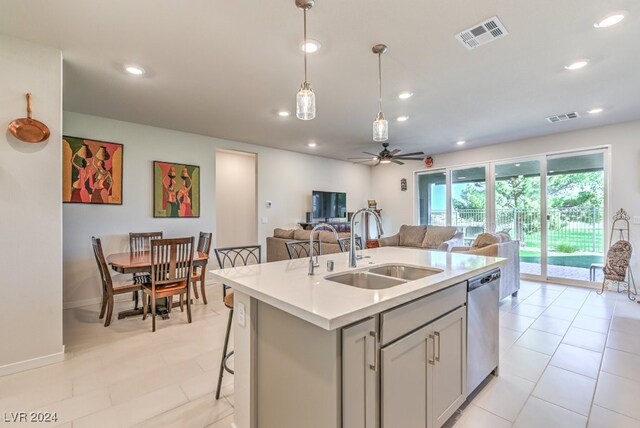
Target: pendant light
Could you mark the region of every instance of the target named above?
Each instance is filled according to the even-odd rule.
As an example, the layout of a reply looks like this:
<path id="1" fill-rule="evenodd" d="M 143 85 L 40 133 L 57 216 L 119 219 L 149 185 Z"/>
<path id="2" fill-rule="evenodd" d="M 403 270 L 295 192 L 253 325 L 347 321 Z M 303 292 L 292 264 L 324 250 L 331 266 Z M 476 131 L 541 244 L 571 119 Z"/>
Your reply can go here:
<path id="1" fill-rule="evenodd" d="M 378 44 L 372 47 L 373 53 L 378 55 L 378 65 L 379 72 L 378 76 L 379 90 L 379 111 L 373 123 L 373 140 L 379 142 L 388 140 L 388 123 L 382 111 L 382 92 L 381 63 L 381 55 L 388 51 L 387 45 L 382 44 Z"/>
<path id="2" fill-rule="evenodd" d="M 315 116 L 315 95 L 307 81 L 307 51 L 305 48 L 304 53 L 304 81 L 301 85 L 296 98 L 296 115 L 298 119 L 305 120 L 312 120 Z M 304 46 L 306 46 L 307 40 L 306 15 L 308 10 L 312 8 L 314 4 L 314 0 L 294 0 L 297 7 L 303 10 L 304 18 Z"/>

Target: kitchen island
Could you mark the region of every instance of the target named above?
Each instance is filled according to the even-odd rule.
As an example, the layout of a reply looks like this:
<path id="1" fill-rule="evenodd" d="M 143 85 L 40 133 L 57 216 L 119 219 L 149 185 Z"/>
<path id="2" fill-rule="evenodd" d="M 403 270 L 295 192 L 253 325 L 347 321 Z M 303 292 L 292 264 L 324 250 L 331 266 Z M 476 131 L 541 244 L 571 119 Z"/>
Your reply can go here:
<path id="1" fill-rule="evenodd" d="M 348 253 L 321 255 L 314 275 L 308 275 L 309 259 L 298 259 L 212 271 L 214 279 L 232 287 L 235 293 L 234 332 L 234 369 L 235 428 L 340 427 L 390 427 L 409 426 L 440 427 L 466 398 L 466 280 L 496 268 L 504 263 L 504 259 L 408 248 L 385 247 L 363 251 L 357 268 L 348 268 Z M 367 281 L 380 289 L 361 288 L 336 281 L 361 283 L 364 276 Z M 334 261 L 334 271 L 327 272 L 328 260 Z M 410 272 L 404 280 L 392 276 Z"/>

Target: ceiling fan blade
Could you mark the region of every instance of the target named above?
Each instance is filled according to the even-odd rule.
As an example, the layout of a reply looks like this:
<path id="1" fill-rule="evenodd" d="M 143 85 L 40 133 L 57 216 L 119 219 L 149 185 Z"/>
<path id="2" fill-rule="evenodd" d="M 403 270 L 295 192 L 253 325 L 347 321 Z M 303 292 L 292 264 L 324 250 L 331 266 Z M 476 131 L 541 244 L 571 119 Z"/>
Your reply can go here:
<path id="1" fill-rule="evenodd" d="M 376 160 L 371 158 L 373 157 L 353 157 L 351 158 L 346 158 L 349 160 Z"/>
<path id="2" fill-rule="evenodd" d="M 378 157 L 379 157 L 379 154 L 375 154 L 368 152 L 362 152 L 364 153 L 371 156 Z"/>
<path id="3" fill-rule="evenodd" d="M 392 159 L 391 158 L 391 162 L 392 162 L 399 165 L 404 165 L 404 162 L 398 161 L 400 160 Z"/>
<path id="4" fill-rule="evenodd" d="M 373 162 L 373 160 L 371 159 L 365 159 L 367 160 L 353 161 L 352 162 L 352 163 L 357 164 L 363 164 L 371 162 Z M 377 165 L 377 162 L 375 165 L 371 165 L 373 166 Z"/>
<path id="5" fill-rule="evenodd" d="M 392 155 L 396 155 L 395 154 L 401 151 L 400 149 L 395 149 L 389 153 Z"/>
<path id="6" fill-rule="evenodd" d="M 395 156 L 394 159 L 405 160 L 410 160 L 421 161 L 425 158 L 421 157 L 409 157 L 399 156 Z"/>
<path id="7" fill-rule="evenodd" d="M 417 156 L 423 156 L 425 155 L 424 152 L 412 152 L 410 153 L 405 153 L 397 156 L 395 157 L 400 157 Z"/>

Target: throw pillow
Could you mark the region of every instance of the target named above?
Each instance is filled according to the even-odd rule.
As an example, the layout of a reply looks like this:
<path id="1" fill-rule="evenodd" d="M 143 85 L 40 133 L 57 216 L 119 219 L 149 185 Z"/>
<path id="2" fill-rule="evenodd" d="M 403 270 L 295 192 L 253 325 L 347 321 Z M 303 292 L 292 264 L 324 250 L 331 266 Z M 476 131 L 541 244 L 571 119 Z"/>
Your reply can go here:
<path id="1" fill-rule="evenodd" d="M 422 226 L 402 225 L 399 232 L 399 245 L 402 246 L 416 247 L 420 247 L 424 238 L 426 230 L 426 226 Z"/>
<path id="2" fill-rule="evenodd" d="M 456 234 L 457 228 L 455 227 L 433 226 L 427 226 L 426 232 L 423 240 L 421 244 L 422 248 L 436 249 L 444 242 L 450 239 Z"/>
<path id="3" fill-rule="evenodd" d="M 274 231 L 273 236 L 277 238 L 292 239 L 294 238 L 294 231 L 293 229 L 289 229 L 276 228 Z"/>
<path id="4" fill-rule="evenodd" d="M 490 233 L 483 233 L 478 235 L 472 244 L 470 248 L 479 248 L 498 243 L 502 242 L 500 237 L 494 234 Z"/>

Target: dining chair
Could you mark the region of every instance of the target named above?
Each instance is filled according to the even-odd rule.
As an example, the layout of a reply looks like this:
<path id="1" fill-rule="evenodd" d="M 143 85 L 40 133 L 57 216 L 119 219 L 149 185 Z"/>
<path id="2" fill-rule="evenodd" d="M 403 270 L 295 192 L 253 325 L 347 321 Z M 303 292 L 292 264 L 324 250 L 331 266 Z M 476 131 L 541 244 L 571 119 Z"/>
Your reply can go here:
<path id="1" fill-rule="evenodd" d="M 341 252 L 348 252 L 350 248 L 350 237 L 343 237 L 337 239 L 340 249 Z M 356 249 L 358 250 L 362 250 L 363 248 L 363 242 L 362 237 L 356 235 L 355 239 L 356 245 Z"/>
<path id="2" fill-rule="evenodd" d="M 289 259 L 296 259 L 301 258 L 308 257 L 310 253 L 310 249 L 309 240 L 299 240 L 297 241 L 292 241 L 286 242 L 286 246 Z M 314 254 L 317 255 L 322 255 L 320 241 L 314 240 L 313 242 Z"/>
<path id="3" fill-rule="evenodd" d="M 249 246 L 225 247 L 214 249 L 217 261 L 221 269 L 244 266 L 261 263 L 261 245 L 253 245 Z M 231 287 L 223 283 L 223 300 L 226 307 L 230 310 L 229 314 L 221 360 L 216 391 L 216 399 L 219 399 L 223 374 L 225 370 L 231 374 L 235 372 L 227 366 L 227 362 L 234 352 L 228 352 L 228 345 L 234 310 L 234 295 L 232 291 L 227 294 L 226 290 Z"/>
<path id="4" fill-rule="evenodd" d="M 110 272 L 103 253 L 100 238 L 92 237 L 92 244 L 95 258 L 100 272 L 102 287 L 102 301 L 99 319 L 104 318 L 106 309 L 105 327 L 109 326 L 112 318 L 114 303 L 114 295 L 130 293 L 136 293 L 141 289 L 141 285 L 132 281 L 126 282 L 113 282 Z"/>
<path id="5" fill-rule="evenodd" d="M 151 240 L 156 239 L 163 239 L 163 232 L 129 232 L 129 240 L 130 252 L 132 255 L 136 255 L 150 251 L 151 244 Z M 147 273 L 133 273 L 133 281 L 138 284 L 150 283 L 150 275 Z M 135 303 L 134 308 L 138 309 L 138 292 L 135 292 L 132 297 Z"/>
<path id="6" fill-rule="evenodd" d="M 152 331 L 156 331 L 156 299 L 167 297 L 170 305 L 172 296 L 186 294 L 186 302 L 188 323 L 192 323 L 190 290 L 189 286 L 193 264 L 193 255 L 194 237 L 187 238 L 155 239 L 151 241 L 151 284 L 142 284 L 142 291 L 151 298 Z M 149 304 L 147 298 L 143 298 L 143 320 L 147 318 Z"/>
<path id="7" fill-rule="evenodd" d="M 205 281 L 207 262 L 200 267 L 194 267 L 191 279 L 194 295 L 197 300 L 199 298 L 197 286 L 198 281 L 200 281 L 201 292 L 204 305 L 208 303 L 207 302 L 205 291 Z M 196 251 L 204 253 L 208 256 L 210 251 L 212 238 L 212 233 L 200 232 Z"/>

